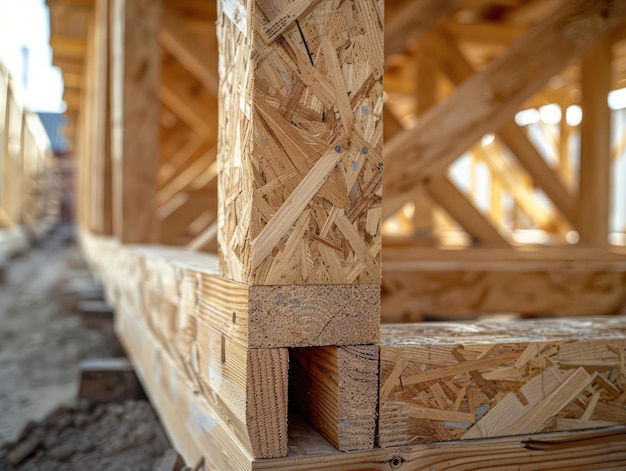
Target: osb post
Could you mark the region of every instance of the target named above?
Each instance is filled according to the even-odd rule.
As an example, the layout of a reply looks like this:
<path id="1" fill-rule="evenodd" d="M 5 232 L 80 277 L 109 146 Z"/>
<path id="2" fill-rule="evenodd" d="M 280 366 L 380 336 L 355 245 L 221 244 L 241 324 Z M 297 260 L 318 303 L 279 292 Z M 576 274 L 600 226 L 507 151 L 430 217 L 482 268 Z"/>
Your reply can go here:
<path id="1" fill-rule="evenodd" d="M 344 371 L 340 345 L 365 345 L 377 343 L 379 332 L 382 171 L 382 150 L 383 0 L 350 0 L 340 3 L 330 0 L 284 2 L 271 0 L 260 2 L 220 1 L 218 13 L 218 35 L 220 43 L 219 128 L 219 225 L 218 236 L 221 277 L 243 284 L 248 292 L 248 338 L 281 339 L 275 348 L 333 346 L 328 351 L 341 357 L 327 360 L 348 376 L 353 372 Z M 308 398 L 323 408 L 319 429 L 336 444 L 348 449 L 373 447 L 373 426 L 362 427 L 366 436 L 353 437 L 357 429 L 341 430 L 357 411 L 343 406 L 354 390 L 340 382 L 328 397 Z M 377 397 L 366 387 L 358 403 L 374 417 Z M 366 381 L 377 380 L 374 373 Z"/>
<path id="2" fill-rule="evenodd" d="M 161 53 L 158 41 L 161 12 L 161 2 L 152 0 L 115 0 L 112 5 L 111 72 L 111 95 L 113 190 L 113 233 L 123 243 L 155 242 L 158 235 L 156 213 L 157 174 L 159 161 L 159 106 L 158 93 L 160 81 L 160 63 Z"/>
<path id="3" fill-rule="evenodd" d="M 246 8 L 231 2 L 221 4 L 220 23 L 220 120 L 219 152 L 220 216 L 219 239 L 221 275 L 251 285 L 380 284 L 380 227 L 382 167 L 382 76 L 383 70 L 382 3 L 371 0 L 354 0 L 343 3 L 338 9 L 332 0 L 298 1 L 284 8 L 279 1 L 252 3 Z"/>

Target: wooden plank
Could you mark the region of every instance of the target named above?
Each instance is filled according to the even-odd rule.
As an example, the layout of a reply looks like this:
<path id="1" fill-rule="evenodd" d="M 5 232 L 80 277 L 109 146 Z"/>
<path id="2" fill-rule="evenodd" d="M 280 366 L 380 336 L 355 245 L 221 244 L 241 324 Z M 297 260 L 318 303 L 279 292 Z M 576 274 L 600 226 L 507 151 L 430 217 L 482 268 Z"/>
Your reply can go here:
<path id="1" fill-rule="evenodd" d="M 283 470 L 353 469 L 386 470 L 392 469 L 449 471 L 467 469 L 513 469 L 530 470 L 544 467 L 548 469 L 602 469 L 619 471 L 624 465 L 624 443 L 626 439 L 623 426 L 580 432 L 550 433 L 465 441 L 438 442 L 418 445 L 349 453 L 335 453 L 300 422 L 293 428 L 292 451 L 288 457 L 274 460 L 255 460 L 252 464 L 252 469 Z"/>
<path id="2" fill-rule="evenodd" d="M 623 392 L 623 384 L 610 371 L 611 366 L 620 367 L 626 345 L 626 323 L 619 318 L 587 319 L 582 320 L 497 322 L 475 322 L 468 324 L 442 324 L 384 325 L 381 334 L 380 408 L 378 430 L 378 442 L 381 447 L 398 446 L 422 442 L 495 437 L 559 430 L 557 418 L 604 420 L 585 405 L 591 402 L 612 405 Z"/>
<path id="3" fill-rule="evenodd" d="M 177 58 L 204 86 L 204 87 L 214 95 L 217 95 L 218 85 L 217 54 L 211 49 L 202 49 L 195 34 L 191 31 L 183 18 L 171 8 L 166 6 L 164 9 L 163 22 L 160 34 L 160 41 L 164 48 Z"/>
<path id="4" fill-rule="evenodd" d="M 252 454 L 256 457 L 273 457 L 284 456 L 287 452 L 287 382 L 288 356 L 287 349 L 248 349 L 240 346 L 204 322 L 199 322 L 197 326 L 197 335 L 195 345 L 197 368 L 201 382 L 220 397 L 236 419 L 240 421 L 247 430 Z"/>
<path id="5" fill-rule="evenodd" d="M 578 0 L 570 2 L 552 16 L 535 27 L 482 70 L 466 81 L 446 100 L 426 114 L 415 128 L 399 134 L 386 145 L 386 171 L 390 176 L 384 195 L 392 198 L 410 192 L 418 181 L 430 176 L 442 173 L 446 167 L 486 133 L 500 127 L 517 111 L 524 101 L 538 91 L 550 78 L 583 53 L 607 30 L 626 16 L 626 5 L 616 4 L 608 10 L 598 4 Z"/>
<path id="6" fill-rule="evenodd" d="M 563 180 L 549 165 L 518 126 L 511 120 L 496 130 L 496 134 L 515 156 L 530 175 L 537 186 L 551 199 L 555 206 L 572 225 L 575 221 L 574 210 L 575 199 L 566 186 Z M 433 33 L 441 46 L 437 50 L 441 67 L 446 76 L 458 86 L 474 74 L 475 70 L 460 50 L 457 44 L 447 35 L 440 33 Z M 520 197 L 520 191 L 516 191 Z M 523 201 L 528 199 L 522 197 Z"/>
<path id="7" fill-rule="evenodd" d="M 626 295 L 626 284 L 622 273 L 595 271 L 568 272 L 561 270 L 520 270 L 514 265 L 496 267 L 495 272 L 491 267 L 473 268 L 470 272 L 459 269 L 441 270 L 441 265 L 430 272 L 426 264 L 422 267 L 416 266 L 413 271 L 396 271 L 392 268 L 384 270 L 382 308 L 384 322 L 419 321 L 425 316 L 432 319 L 467 319 L 489 314 L 512 312 L 527 316 L 543 316 L 548 315 L 571 316 L 600 315 L 617 313 Z"/>
<path id="8" fill-rule="evenodd" d="M 194 393 L 197 389 L 167 350 L 159 348 L 159 344 L 149 328 L 130 312 L 121 310 L 116 322 L 117 332 L 150 399 L 158 413 L 175 447 L 183 456 L 187 464 L 193 466 L 207 453 L 206 462 L 210 469 L 249 469 L 252 458 L 234 432 L 232 424 L 221 418 L 218 404 L 208 396 Z"/>
<path id="9" fill-rule="evenodd" d="M 382 137 L 382 75 L 383 71 L 382 2 L 377 0 L 350 0 L 338 8 L 329 0 L 323 0 L 307 5 L 299 1 L 288 7 L 276 1 L 254 4 L 247 14 L 230 3 L 221 5 L 218 22 L 221 62 L 237 65 L 222 70 L 220 142 L 221 147 L 218 152 L 220 192 L 219 243 L 222 275 L 234 280 L 256 285 L 368 284 L 380 282 L 380 224 L 375 224 L 381 201 Z M 288 23 L 279 25 L 276 20 L 289 17 Z M 278 31 L 267 29 L 277 24 Z M 281 39 L 267 40 L 275 35 Z"/>
<path id="10" fill-rule="evenodd" d="M 611 76 L 611 43 L 608 37 L 604 37 L 583 57 L 581 73 L 583 116 L 580 131 L 580 180 L 577 211 L 579 240 L 581 245 L 602 247 L 608 245 L 610 207 L 611 171 L 612 166 L 611 151 L 611 112 L 608 106 L 607 97 L 610 90 Z"/>
<path id="11" fill-rule="evenodd" d="M 409 42 L 418 38 L 423 34 L 431 30 L 442 18 L 451 13 L 458 8 L 461 2 L 456 0 L 443 2 L 435 0 L 418 0 L 410 2 L 405 2 L 393 13 L 390 16 L 386 23 L 385 42 L 385 57 L 395 54 L 403 52 Z"/>
<path id="12" fill-rule="evenodd" d="M 428 181 L 425 184 L 429 197 L 446 210 L 473 238 L 476 244 L 484 246 L 499 247 L 501 248 L 511 246 L 504 237 L 503 237 L 493 223 L 474 206 L 447 177 L 438 177 Z"/>
<path id="13" fill-rule="evenodd" d="M 159 154 L 159 139 L 158 134 L 159 104 L 157 95 L 160 82 L 160 48 L 157 40 L 160 26 L 161 1 L 147 3 L 136 0 L 117 0 L 112 4 L 111 96 L 113 187 L 113 233 L 124 243 L 135 243 L 155 241 L 158 236 L 156 213 L 156 197 Z"/>
<path id="14" fill-rule="evenodd" d="M 319 345 L 353 345 L 362 342 L 375 343 L 378 336 L 378 319 L 380 292 L 378 285 L 363 285 L 369 287 L 368 292 L 354 285 L 268 286 L 248 286 L 227 280 L 217 275 L 216 259 L 207 258 L 205 267 L 201 269 L 186 268 L 187 277 L 181 289 L 182 297 L 181 309 L 189 315 L 202 319 L 242 345 L 253 348 L 301 347 Z"/>
<path id="15" fill-rule="evenodd" d="M 365 346 L 300 348 L 291 350 L 290 369 L 291 396 L 299 413 L 310 422 L 338 449 L 343 451 L 372 449 L 374 445 L 374 434 L 376 425 L 378 377 L 378 347 L 374 345 Z"/>
<path id="16" fill-rule="evenodd" d="M 498 129 L 497 135 L 529 173 L 536 185 L 543 190 L 566 220 L 572 224 L 576 224 L 575 211 L 575 199 L 571 192 L 566 186 L 563 179 L 546 161 L 537 150 L 524 133 L 514 122 L 510 121 Z"/>
<path id="17" fill-rule="evenodd" d="M 212 258 L 179 250 L 159 248 L 130 249 L 116 243 L 83 237 L 83 243 L 91 265 L 95 266 L 107 288 L 107 296 L 116 309 L 116 327 L 126 348 L 131 351 L 149 349 L 148 357 L 135 357 L 144 353 L 129 354 L 144 379 L 146 369 L 156 370 L 157 384 L 149 384 L 150 395 L 156 387 L 172 389 L 162 376 L 168 374 L 174 381 L 179 373 L 185 378 L 182 383 L 196 385 L 188 390 L 184 384 L 182 394 L 199 395 L 209 404 L 200 408 L 208 411 L 214 422 L 227 423 L 234 440 L 247 452 L 257 457 L 282 457 L 287 451 L 287 381 L 288 353 L 286 348 L 266 349 L 253 349 L 240 345 L 222 332 L 185 309 L 185 294 L 197 295 L 180 284 L 187 279 L 184 268 L 172 264 L 167 257 L 177 254 L 192 267 Z M 166 257 L 150 256 L 164 251 Z M 174 362 L 163 372 L 164 364 Z M 229 311 L 229 324 L 234 319 Z M 214 293 L 213 299 L 219 298 L 219 293 Z M 207 432 L 213 428 L 209 422 Z"/>
<path id="18" fill-rule="evenodd" d="M 90 95 L 92 102 L 91 113 L 92 117 L 89 146 L 89 151 L 92 161 L 92 169 L 90 177 L 91 191 L 91 211 L 93 215 L 90 226 L 92 231 L 99 234 L 106 235 L 112 235 L 112 220 L 111 143 L 109 45 L 109 18 L 110 10 L 108 0 L 96 0 L 95 7 L 93 41 L 89 43 L 93 70 L 93 80 L 87 85 L 92 88 Z"/>
<path id="19" fill-rule="evenodd" d="M 383 259 L 385 267 L 393 271 L 484 271 L 507 272 L 514 266 L 516 272 L 544 271 L 561 272 L 626 272 L 626 253 L 622 250 L 609 250 L 594 248 L 572 247 L 528 247 L 522 250 L 514 250 L 491 248 L 431 250 L 414 243 L 410 240 L 390 240 L 386 246 Z"/>

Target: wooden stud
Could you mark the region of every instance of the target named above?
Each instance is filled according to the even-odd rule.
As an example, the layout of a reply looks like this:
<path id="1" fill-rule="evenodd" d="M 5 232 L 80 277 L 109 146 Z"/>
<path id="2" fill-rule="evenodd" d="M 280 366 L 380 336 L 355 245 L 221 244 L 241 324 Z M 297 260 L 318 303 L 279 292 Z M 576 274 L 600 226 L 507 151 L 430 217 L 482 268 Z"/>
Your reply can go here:
<path id="1" fill-rule="evenodd" d="M 576 0 L 569 3 L 508 48 L 505 52 L 458 88 L 449 98 L 426 114 L 417 126 L 398 135 L 386 145 L 386 171 L 392 176 L 385 190 L 385 195 L 393 198 L 411 191 L 417 181 L 435 174 L 441 174 L 449 164 L 486 133 L 502 126 L 519 108 L 524 101 L 540 89 L 546 81 L 587 50 L 597 38 L 626 16 L 626 5 L 613 3 L 610 7 L 581 0 Z"/>
<path id="2" fill-rule="evenodd" d="M 477 244 L 495 247 L 510 247 L 509 243 L 500 233 L 493 223 L 474 206 L 447 177 L 439 177 L 428 181 L 425 183 L 427 191 L 430 197 L 447 211 L 474 239 Z"/>
<path id="3" fill-rule="evenodd" d="M 110 25 L 109 18 L 110 10 L 108 1 L 102 0 L 96 0 L 94 19 L 93 41 L 89 42 L 92 59 L 91 63 L 93 79 L 87 86 L 91 87 L 90 97 L 92 104 L 91 112 L 92 120 L 90 132 L 89 151 L 92 162 L 92 169 L 90 177 L 91 191 L 91 211 L 93 215 L 90 226 L 93 232 L 105 235 L 112 235 L 111 156 L 110 86 L 109 63 L 109 31 Z"/>
<path id="4" fill-rule="evenodd" d="M 610 175 L 612 163 L 611 158 L 611 114 L 607 100 L 611 82 L 611 44 L 608 37 L 603 37 L 583 58 L 581 70 L 583 118 L 581 124 L 580 159 L 580 180 L 578 204 L 578 221 L 577 228 L 580 236 L 579 243 L 583 245 L 601 247 L 608 245 L 611 182 Z"/>
<path id="5" fill-rule="evenodd" d="M 164 7 L 163 23 L 160 35 L 160 41 L 164 48 L 176 57 L 204 86 L 208 91 L 217 96 L 218 84 L 217 55 L 215 50 L 201 48 L 195 35 L 189 28 L 184 19 L 177 13 L 168 6 Z M 209 27 L 214 28 L 213 24 Z"/>
<path id="6" fill-rule="evenodd" d="M 374 432 L 376 424 L 378 377 L 378 346 L 367 346 L 298 348 L 291 351 L 290 372 L 291 396 L 299 413 L 310 422 L 337 448 L 342 451 L 371 449 L 374 445 Z"/>
<path id="7" fill-rule="evenodd" d="M 158 93 L 160 81 L 160 51 L 158 40 L 161 12 L 160 1 L 130 0 L 117 0 L 112 4 L 111 96 L 113 187 L 113 232 L 123 243 L 134 243 L 156 241 L 158 236 L 156 213 L 156 198 L 159 151 L 158 125 L 159 111 Z"/>

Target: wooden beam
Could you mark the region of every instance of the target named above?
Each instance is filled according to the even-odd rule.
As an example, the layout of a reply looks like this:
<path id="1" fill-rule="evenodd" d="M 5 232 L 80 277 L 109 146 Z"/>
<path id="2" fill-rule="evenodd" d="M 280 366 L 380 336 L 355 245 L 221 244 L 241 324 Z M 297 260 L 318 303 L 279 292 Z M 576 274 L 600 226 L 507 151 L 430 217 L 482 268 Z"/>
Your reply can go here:
<path id="1" fill-rule="evenodd" d="M 490 248 L 455 249 L 433 251 L 415 244 L 412 240 L 404 241 L 396 240 L 386 243 L 383 260 L 385 266 L 390 272 L 445 271 L 482 271 L 505 272 L 509 271 L 528 272 L 536 271 L 563 272 L 617 272 L 626 271 L 626 252 L 594 248 L 562 247 L 528 247 L 518 250 Z"/>
<path id="2" fill-rule="evenodd" d="M 378 334 L 378 318 L 373 318 L 368 311 L 378 312 L 375 304 L 379 294 L 377 285 L 370 293 L 344 286 L 316 286 L 314 294 L 297 286 L 248 286 L 220 277 L 217 273 L 217 260 L 214 256 L 159 246 L 121 245 L 116 241 L 83 233 L 81 239 L 86 256 L 106 288 L 107 298 L 119 313 L 117 329 L 140 372 L 159 370 L 152 363 L 164 364 L 174 360 L 174 365 L 167 366 L 169 376 L 182 384 L 195 384 L 203 401 L 210 405 L 201 407 L 192 417 L 209 410 L 216 423 L 216 434 L 225 424 L 240 452 L 258 457 L 282 456 L 287 453 L 287 347 L 308 347 L 312 343 L 343 346 L 365 341 L 372 345 Z M 150 394 L 156 394 L 154 380 L 147 379 Z M 320 299 L 330 301 L 320 311 Z M 372 357 L 369 365 L 377 363 Z M 355 391 L 349 387 L 344 392 Z M 148 348 L 149 354 L 141 355 Z"/>
<path id="3" fill-rule="evenodd" d="M 446 167 L 486 133 L 502 126 L 519 108 L 524 101 L 538 91 L 550 78 L 583 53 L 607 30 L 626 16 L 626 4 L 616 3 L 605 9 L 604 5 L 577 0 L 569 3 L 549 18 L 529 31 L 523 38 L 516 42 L 484 69 L 465 82 L 446 100 L 425 115 L 416 127 L 398 135 L 388 143 L 385 150 L 386 170 L 391 176 L 391 184 L 385 188 L 385 195 L 392 198 L 410 192 L 416 183 L 426 177 L 442 173 Z"/>
<path id="4" fill-rule="evenodd" d="M 418 321 L 424 318 L 444 320 L 457 319 L 474 319 L 480 316 L 510 312 L 529 317 L 546 316 L 574 316 L 615 314 L 623 304 L 626 293 L 626 287 L 621 273 L 589 269 L 569 272 L 564 270 L 566 263 L 558 262 L 551 263 L 528 262 L 517 265 L 478 260 L 475 264 L 453 261 L 395 264 L 384 269 L 382 309 L 384 322 L 401 322 Z M 470 268 L 466 271 L 462 268 L 455 270 L 454 266 Z M 545 267 L 532 270 L 533 266 Z M 399 266 L 402 271 L 395 271 Z"/>
<path id="5" fill-rule="evenodd" d="M 67 37 L 63 37 L 56 35 L 52 35 L 50 38 L 50 46 L 52 47 L 55 56 L 60 56 L 79 59 L 80 60 L 84 60 L 87 53 L 87 45 L 85 40 L 81 39 Z"/>
<path id="6" fill-rule="evenodd" d="M 94 19 L 93 38 L 88 40 L 90 55 L 87 62 L 92 69 L 90 73 L 91 79 L 87 85 L 89 93 L 91 119 L 90 124 L 90 139 L 87 144 L 92 163 L 91 171 L 89 176 L 91 189 L 91 213 L 92 217 L 90 223 L 91 230 L 97 234 L 112 235 L 112 225 L 111 138 L 110 105 L 109 54 L 109 2 L 105 0 L 96 0 Z"/>
<path id="7" fill-rule="evenodd" d="M 175 199 L 181 198 L 168 214 L 164 214 L 161 218 L 161 234 L 160 239 L 163 243 L 176 245 L 176 240 L 187 232 L 187 227 L 199 216 L 208 209 L 212 208 L 217 218 L 217 203 L 216 199 L 217 191 L 215 181 L 214 184 L 199 190 L 178 193 Z M 158 211 L 159 215 L 162 212 Z"/>
<path id="8" fill-rule="evenodd" d="M 207 227 L 203 230 L 188 243 L 186 247 L 188 250 L 195 251 L 211 251 L 206 247 L 209 247 L 215 243 L 217 239 L 218 223 L 217 219 Z"/>
<path id="9" fill-rule="evenodd" d="M 575 198 L 565 184 L 563 179 L 545 160 L 521 129 L 513 121 L 509 121 L 497 130 L 497 135 L 509 149 L 528 172 L 537 186 L 548 196 L 562 215 L 570 224 L 575 225 Z"/>
<path id="10" fill-rule="evenodd" d="M 367 284 L 380 282 L 380 211 L 382 172 L 382 85 L 383 63 L 382 2 L 371 0 L 350 0 L 336 11 L 327 0 L 312 2 L 296 2 L 298 13 L 256 5 L 247 20 L 225 9 L 218 20 L 221 62 L 238 65 L 224 69 L 222 80 L 219 163 L 220 169 L 220 229 L 219 240 L 222 276 L 246 283 L 260 285 Z M 344 37 L 355 39 L 357 29 L 364 41 L 351 41 L 343 54 Z M 253 26 L 253 18 L 262 20 L 259 26 Z M 274 40 L 281 34 L 285 42 Z M 346 60 L 353 62 L 348 68 Z"/>
<path id="11" fill-rule="evenodd" d="M 499 149 L 477 147 L 474 152 L 482 157 L 482 159 L 492 171 L 492 175 L 497 176 L 505 186 L 519 207 L 533 222 L 539 229 L 552 232 L 558 231 L 562 226 L 560 218 L 552 211 L 539 204 L 532 187 L 528 188 L 525 179 L 519 173 L 519 169 L 510 165 L 502 155 Z"/>
<path id="12" fill-rule="evenodd" d="M 310 422 L 338 449 L 343 451 L 372 449 L 374 445 L 374 431 L 376 426 L 378 377 L 378 346 L 367 345 L 363 346 L 337 347 L 333 346 L 292 349 L 290 360 L 290 372 L 291 396 L 299 413 Z"/>
<path id="13" fill-rule="evenodd" d="M 160 1 L 147 3 L 139 0 L 116 0 L 113 5 L 112 18 L 111 97 L 113 183 L 113 233 L 124 243 L 156 241 L 158 236 L 156 213 L 156 197 L 159 154 L 159 104 L 157 95 L 160 84 L 160 48 L 158 42 L 161 12 Z"/>
<path id="14" fill-rule="evenodd" d="M 611 42 L 605 36 L 583 58 L 581 70 L 583 119 L 581 123 L 580 162 L 578 208 L 578 222 L 577 227 L 580 237 L 578 244 L 601 247 L 608 245 L 610 207 L 611 171 L 612 164 L 611 153 L 611 113 L 607 101 L 611 80 Z"/>
<path id="15" fill-rule="evenodd" d="M 414 0 L 416 1 L 406 2 L 392 14 L 386 22 L 385 43 L 385 58 L 395 54 L 403 52 L 408 42 L 417 39 L 423 34 L 429 31 L 445 16 L 449 14 L 459 7 L 461 2 L 457 0 L 452 0 L 443 2 L 435 0 Z"/>
<path id="16" fill-rule="evenodd" d="M 553 202 L 555 206 L 571 225 L 575 222 L 574 209 L 575 199 L 566 186 L 563 180 L 548 164 L 527 137 L 511 119 L 496 131 L 497 135 L 511 151 L 528 172 L 535 182 Z M 441 46 L 438 51 L 440 65 L 445 74 L 454 84 L 458 86 L 471 77 L 475 72 L 472 66 L 460 50 L 457 45 L 448 35 L 439 33 L 438 41 Z"/>
<path id="17" fill-rule="evenodd" d="M 377 441 L 381 447 L 398 446 L 423 442 L 496 437 L 562 430 L 559 419 L 569 418 L 566 430 L 588 428 L 591 420 L 607 421 L 606 425 L 617 425 L 626 420 L 626 409 L 618 399 L 624 394 L 623 385 L 607 370 L 620 363 L 626 344 L 626 323 L 619 318 L 588 319 L 500 322 L 437 325 L 427 324 L 385 325 L 381 333 L 380 416 Z M 508 336 L 515 331 L 515 340 L 502 343 L 500 339 Z M 433 355 L 433 342 L 438 344 L 437 353 Z M 606 411 L 617 409 L 613 415 Z M 454 343 L 445 341 L 454 337 Z"/>
<path id="18" fill-rule="evenodd" d="M 178 193 L 188 188 L 196 188 L 198 180 L 203 179 L 213 180 L 217 175 L 216 154 L 215 146 L 202 153 L 195 159 L 189 159 L 189 162 L 181 167 L 179 172 L 175 172 L 172 179 L 167 182 L 158 192 L 157 197 L 157 202 L 159 207 L 165 204 Z M 213 209 L 217 210 L 217 207 Z"/>
<path id="19" fill-rule="evenodd" d="M 473 238 L 477 244 L 486 246 L 499 247 L 508 247 L 509 243 L 500 233 L 496 227 L 468 200 L 446 176 L 426 181 L 425 185 L 430 198 L 446 210 Z"/>
<path id="20" fill-rule="evenodd" d="M 214 95 L 217 95 L 218 85 L 217 54 L 211 49 L 203 49 L 199 43 L 198 39 L 195 34 L 191 31 L 183 18 L 175 11 L 169 7 L 165 7 L 164 11 L 162 28 L 160 34 L 160 41 L 164 48 L 168 50 L 172 55 L 203 84 L 206 89 Z"/>
<path id="21" fill-rule="evenodd" d="M 293 445 L 294 454 L 287 458 L 255 461 L 252 465 L 252 470 L 286 470 L 309 471 L 324 469 L 392 469 L 401 467 L 408 470 L 426 469 L 435 471 L 449 471 L 474 468 L 495 469 L 508 462 L 534 469 L 544 466 L 553 469 L 576 467 L 580 469 L 604 469 L 617 471 L 626 464 L 623 449 L 626 440 L 623 426 L 590 431 L 529 435 L 472 441 L 437 442 L 427 444 L 350 453 L 333 453 L 328 446 L 321 445 L 318 437 L 311 434 L 306 425 L 299 423 L 293 433 L 303 438 Z M 575 444 L 573 448 L 567 445 Z"/>
<path id="22" fill-rule="evenodd" d="M 174 83 L 166 78 L 160 85 L 159 96 L 162 102 L 180 119 L 198 134 L 207 140 L 215 141 L 217 133 L 217 101 L 214 97 L 195 94 L 191 87 L 184 84 Z"/>

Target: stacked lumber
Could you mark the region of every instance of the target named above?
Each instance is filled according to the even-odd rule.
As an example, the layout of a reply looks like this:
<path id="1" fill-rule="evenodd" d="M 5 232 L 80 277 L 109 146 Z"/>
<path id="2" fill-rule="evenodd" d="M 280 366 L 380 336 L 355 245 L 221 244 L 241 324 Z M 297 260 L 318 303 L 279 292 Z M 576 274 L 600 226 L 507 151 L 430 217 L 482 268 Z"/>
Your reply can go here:
<path id="1" fill-rule="evenodd" d="M 249 337 L 251 311 L 242 286 L 233 291 L 217 273 L 217 258 L 164 247 L 123 245 L 110 239 L 83 234 L 81 240 L 91 267 L 103 279 L 109 301 L 116 306 L 116 329 L 137 372 L 177 448 L 189 463 L 204 457 L 208 469 L 317 469 L 321 467 L 387 469 L 459 469 L 473 461 L 479 469 L 495 469 L 513 462 L 532 468 L 540 463 L 555 469 L 585 465 L 619 470 L 624 464 L 626 445 L 624 392 L 624 352 L 626 348 L 626 322 L 620 317 L 484 323 L 383 324 L 378 345 L 277 348 L 244 348 L 239 342 Z M 277 457 L 266 456 L 280 449 Z"/>
<path id="2" fill-rule="evenodd" d="M 0 61 L 0 257 L 9 257 L 23 250 L 28 246 L 31 239 L 39 239 L 49 231 L 56 222 L 58 216 L 60 196 L 53 173 L 55 165 L 48 137 L 39 117 L 24 106 L 15 88 L 13 80 L 4 65 Z"/>

